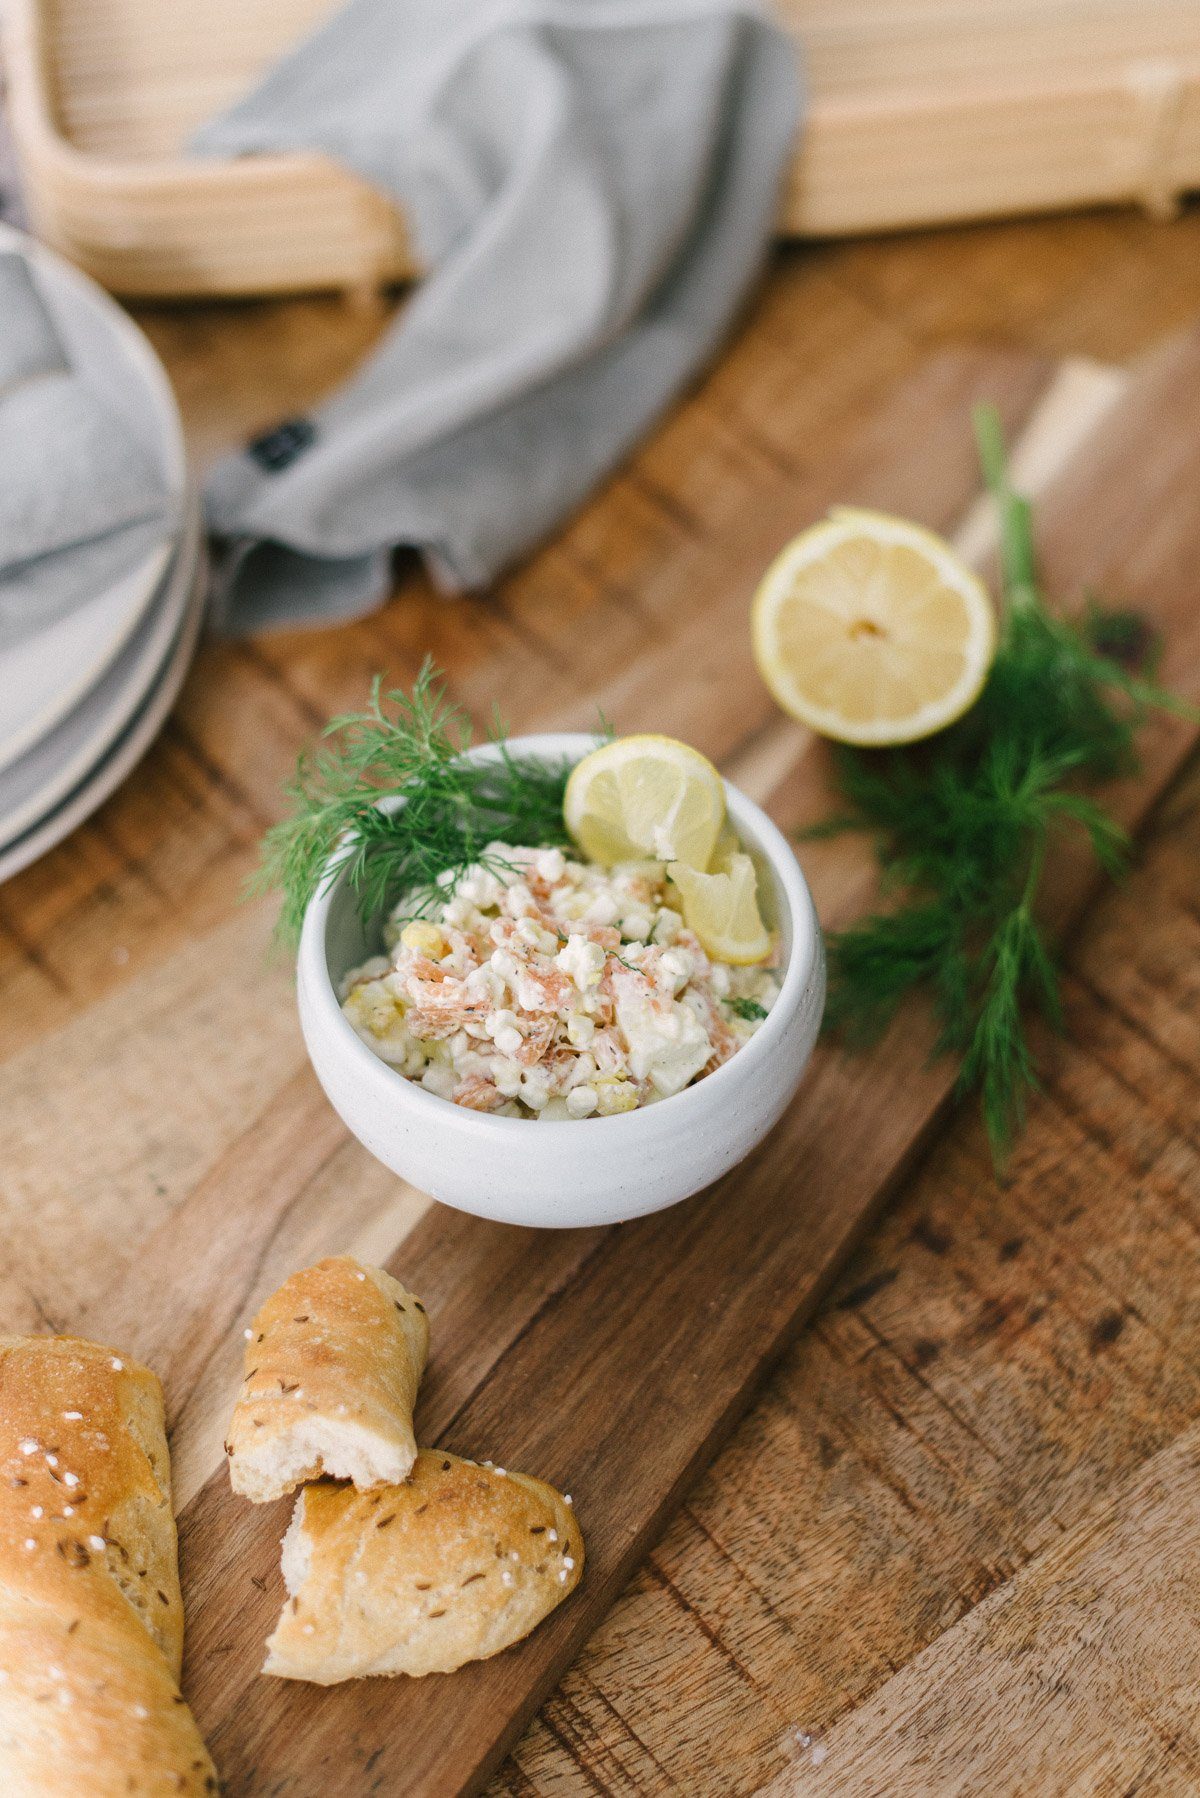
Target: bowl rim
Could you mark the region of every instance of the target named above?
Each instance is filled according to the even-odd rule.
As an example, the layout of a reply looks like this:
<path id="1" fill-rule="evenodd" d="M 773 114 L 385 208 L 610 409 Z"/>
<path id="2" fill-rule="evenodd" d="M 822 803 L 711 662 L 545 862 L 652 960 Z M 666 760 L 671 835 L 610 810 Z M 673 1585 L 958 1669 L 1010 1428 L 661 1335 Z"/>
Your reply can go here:
<path id="1" fill-rule="evenodd" d="M 497 1139 L 504 1133 L 520 1132 L 513 1141 L 529 1145 L 528 1124 L 537 1122 L 541 1140 L 553 1132 L 570 1131 L 569 1140 L 595 1144 L 601 1127 L 614 1139 L 618 1130 L 631 1137 L 637 1132 L 662 1129 L 665 1106 L 682 1127 L 690 1115 L 721 1100 L 731 1077 L 743 1079 L 776 1045 L 810 989 L 819 958 L 820 932 L 814 902 L 794 850 L 766 812 L 723 775 L 728 813 L 740 835 L 743 819 L 749 825 L 756 849 L 770 865 L 787 908 L 791 931 L 791 948 L 774 1005 L 759 1029 L 718 1070 L 665 1099 L 627 1112 L 600 1118 L 544 1120 L 501 1117 L 457 1105 L 423 1089 L 373 1052 L 345 1018 L 329 968 L 326 941 L 330 905 L 345 875 L 327 872 L 305 911 L 297 959 L 298 978 L 308 999 L 319 1007 L 322 1022 L 333 1031 L 333 1047 L 358 1065 L 372 1085 L 379 1081 L 432 1127 L 442 1126 Z M 463 751 L 463 760 L 493 760 L 504 751 L 548 760 L 579 760 L 602 739 L 589 732 L 542 732 L 510 737 L 501 745 L 487 741 Z M 379 803 L 393 809 L 402 796 L 384 796 Z M 591 1126 L 581 1138 L 579 1121 Z"/>

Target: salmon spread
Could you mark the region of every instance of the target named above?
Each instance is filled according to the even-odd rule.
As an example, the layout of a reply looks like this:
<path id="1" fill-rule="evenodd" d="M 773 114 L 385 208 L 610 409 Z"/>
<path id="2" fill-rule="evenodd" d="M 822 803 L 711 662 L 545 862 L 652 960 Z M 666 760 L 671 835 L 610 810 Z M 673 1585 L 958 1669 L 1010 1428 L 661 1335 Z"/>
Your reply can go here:
<path id="1" fill-rule="evenodd" d="M 461 1106 L 504 1116 L 563 1120 L 615 1115 L 669 1097 L 725 1063 L 759 1029 L 779 992 L 778 975 L 768 961 L 744 968 L 711 959 L 685 924 L 664 863 L 641 861 L 603 867 L 567 858 L 560 849 L 490 844 L 480 864 L 446 880 L 444 893 L 400 903 L 384 935 L 391 951 L 349 972 L 341 990 L 343 1012 L 373 1052 L 428 1091 Z"/>

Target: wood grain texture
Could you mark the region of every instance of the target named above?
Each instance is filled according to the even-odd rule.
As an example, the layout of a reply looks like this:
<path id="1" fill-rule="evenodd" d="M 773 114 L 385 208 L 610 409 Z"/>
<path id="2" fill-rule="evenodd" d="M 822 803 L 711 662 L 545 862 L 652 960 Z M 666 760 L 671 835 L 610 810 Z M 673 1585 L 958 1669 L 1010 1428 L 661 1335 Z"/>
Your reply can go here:
<path id="1" fill-rule="evenodd" d="M 1158 1454 L 1098 1512 L 1082 1521 L 887 1683 L 807 1756 L 803 1773 L 793 1768 L 762 1789 L 773 1798 L 813 1793 L 839 1798 L 925 1798 L 926 1794 L 1012 1791 L 1193 1792 L 1200 1780 L 1200 1739 L 1195 1726 L 1194 1671 L 1200 1647 L 1200 1623 L 1182 1570 L 1200 1562 L 1200 1427 L 1194 1427 Z"/>
<path id="2" fill-rule="evenodd" d="M 1064 349 L 1120 357 L 1177 324 L 1196 301 L 1197 220 L 1164 234 L 1132 220 L 1081 219 L 783 258 L 721 366 L 553 546 L 489 600 L 444 606 L 410 573 L 388 611 L 351 629 L 207 648 L 169 732 L 142 770 L 73 842 L 0 892 L 0 1187 L 6 1262 L 0 1304 L 16 1328 L 119 1322 L 167 1372 L 185 1520 L 192 1657 L 216 1708 L 247 1679 L 243 1636 L 219 1631 L 190 1574 L 237 1367 L 241 1321 L 284 1272 L 332 1248 L 391 1256 L 436 1312 L 422 1431 L 512 1437 L 513 1394 L 539 1472 L 554 1478 L 566 1439 L 540 1445 L 527 1377 L 557 1381 L 572 1294 L 599 1305 L 611 1254 L 602 1241 L 523 1239 L 432 1212 L 339 1135 L 304 1069 L 285 969 L 263 963 L 267 915 L 232 905 L 297 744 L 328 711 L 356 701 L 377 665 L 405 678 L 429 645 L 480 719 L 499 690 L 516 727 L 588 716 L 598 694 L 626 726 L 655 719 L 656 690 L 689 668 L 677 723 L 789 821 L 820 801 L 802 732 L 777 720 L 736 640 L 723 665 L 712 639 L 740 630 L 758 558 L 835 495 L 900 506 L 945 529 L 969 514 L 976 487 L 964 409 L 975 395 L 999 396 L 1014 428 L 1030 415 Z M 1145 875 L 1098 913 L 1070 995 L 1079 1050 L 1057 1067 L 1007 1187 L 997 1189 L 969 1118 L 952 1128 L 638 1574 L 494 1782 L 496 1793 L 697 1790 L 718 1764 L 723 1790 L 744 1792 L 807 1762 L 800 1736 L 832 1725 L 1195 1416 L 1195 1084 L 1194 920 L 1187 911 L 1197 844 L 1185 785 L 1172 796 Z M 178 375 L 194 440 L 209 448 L 308 399 L 354 358 L 381 320 L 317 302 L 152 316 L 149 325 Z M 1142 566 L 1128 487 L 1114 470 L 1108 505 L 1121 524 L 1104 574 L 1175 599 L 1188 583 L 1185 538 L 1168 532 Z M 825 908 L 857 904 L 870 868 L 823 851 L 805 857 Z M 1183 533 L 1186 477 L 1148 432 L 1133 454 Z M 286 1790 L 254 1728 L 224 1737 L 250 1792 Z M 330 1790 L 392 1789 L 399 1716 L 385 1710 L 385 1748 L 368 1772 L 335 1764 Z M 273 1620 L 278 1546 L 255 1544 L 252 1631 Z M 633 1553 L 602 1524 L 604 1599 L 616 1594 Z M 301 1731 L 319 1756 L 332 1725 L 317 1711 Z M 1073 581 L 1077 555 L 1067 534 L 1053 561 Z M 1157 781 L 1178 751 L 1158 744 Z"/>

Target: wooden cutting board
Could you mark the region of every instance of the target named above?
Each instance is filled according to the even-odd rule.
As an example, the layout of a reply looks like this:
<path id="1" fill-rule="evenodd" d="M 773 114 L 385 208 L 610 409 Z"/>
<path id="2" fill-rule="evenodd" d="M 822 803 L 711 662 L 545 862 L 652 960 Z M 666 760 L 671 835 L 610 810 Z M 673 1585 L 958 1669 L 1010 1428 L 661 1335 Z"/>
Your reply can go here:
<path id="1" fill-rule="evenodd" d="M 789 1114 L 758 1155 L 707 1194 L 660 1216 L 611 1230 L 550 1234 L 489 1225 L 429 1205 L 388 1179 L 343 1181 L 345 1136 L 307 1072 L 296 1075 L 139 1252 L 136 1262 L 71 1322 L 144 1355 L 162 1372 L 170 1394 L 189 1632 L 186 1688 L 232 1794 L 475 1791 L 623 1585 L 676 1502 L 797 1332 L 849 1247 L 936 1128 L 950 1097 L 951 1069 L 928 1065 L 929 1027 L 917 1014 L 906 1016 L 871 1056 L 851 1061 L 822 1048 Z M 434 1348 L 418 1417 L 421 1440 L 537 1473 L 572 1492 L 589 1551 L 586 1576 L 572 1600 L 519 1648 L 447 1679 L 363 1682 L 327 1691 L 267 1681 L 256 1672 L 282 1596 L 277 1554 L 289 1507 L 250 1507 L 231 1497 L 219 1449 L 247 1317 L 279 1272 L 277 1242 L 287 1243 L 287 1266 L 334 1245 L 378 1257 L 421 1293 L 431 1314 Z M 982 528 L 963 477 L 963 411 L 980 392 L 996 392 L 1013 420 L 1043 399 L 1026 446 L 1035 472 L 1061 468 L 1041 513 L 1049 577 L 1072 597 L 1091 584 L 1139 603 L 1168 633 L 1167 678 L 1200 695 L 1200 611 L 1193 594 L 1200 539 L 1192 498 L 1199 476 L 1200 340 L 1191 337 L 1139 373 L 1123 398 L 1085 370 L 1067 369 L 1046 392 L 1046 370 L 948 359 L 906 392 L 857 447 L 855 462 L 824 469 L 801 498 L 799 518 L 838 496 L 903 507 L 944 525 L 957 513 L 972 545 Z M 719 567 L 698 572 L 692 612 L 604 702 L 620 726 L 647 720 L 708 745 L 721 734 L 721 712 L 760 704 L 745 674 L 744 611 L 754 575 L 798 521 L 794 492 L 739 527 Z M 790 829 L 828 807 L 823 750 L 764 706 L 762 727 L 732 772 Z M 803 852 L 825 923 L 854 916 L 871 893 L 872 869 L 860 846 L 842 841 Z M 1193 742 L 1190 726 L 1158 720 L 1146 734 L 1144 772 L 1113 795 L 1122 816 L 1135 828 Z M 1084 858 L 1063 855 L 1053 893 L 1054 918 L 1064 927 L 1086 900 L 1092 876 Z"/>

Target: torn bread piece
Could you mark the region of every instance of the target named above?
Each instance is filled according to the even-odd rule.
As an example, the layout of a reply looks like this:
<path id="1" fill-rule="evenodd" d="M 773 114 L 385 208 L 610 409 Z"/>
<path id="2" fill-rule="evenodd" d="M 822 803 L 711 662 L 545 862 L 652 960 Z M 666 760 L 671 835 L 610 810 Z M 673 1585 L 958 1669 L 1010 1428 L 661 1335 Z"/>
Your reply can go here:
<path id="1" fill-rule="evenodd" d="M 488 1658 L 523 1638 L 576 1587 L 584 1565 L 583 1541 L 571 1507 L 557 1491 L 535 1478 L 466 1461 L 443 1451 L 422 1450 L 407 1484 L 367 1494 L 323 1482 L 301 1492 L 282 1548 L 282 1570 L 289 1595 L 268 1646 L 264 1673 L 327 1685 L 358 1676 L 450 1672 L 470 1661 Z"/>
<path id="2" fill-rule="evenodd" d="M 2 1338 L 0 1342 L 0 1792 L 31 1798 L 107 1798 L 136 1793 L 214 1793 L 218 1788 L 216 1773 L 178 1684 L 184 1638 L 162 1389 L 154 1373 L 119 1351 L 75 1338 Z"/>
<path id="3" fill-rule="evenodd" d="M 422 1303 L 384 1271 L 343 1256 L 328 1258 L 291 1276 L 263 1306 L 246 1333 L 245 1378 L 226 1442 L 233 1490 L 255 1502 L 269 1502 L 324 1474 L 365 1489 L 405 1481 L 417 1456 L 411 1418 L 428 1349 L 429 1323 Z"/>

